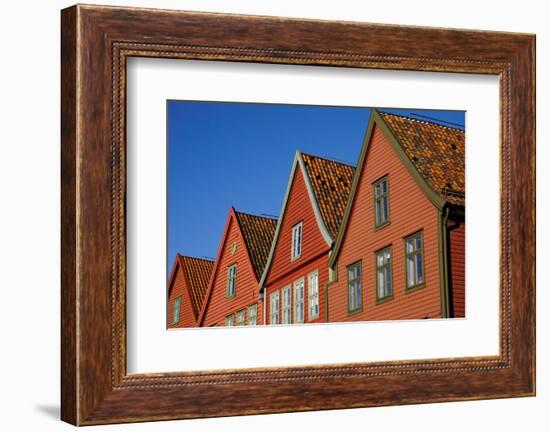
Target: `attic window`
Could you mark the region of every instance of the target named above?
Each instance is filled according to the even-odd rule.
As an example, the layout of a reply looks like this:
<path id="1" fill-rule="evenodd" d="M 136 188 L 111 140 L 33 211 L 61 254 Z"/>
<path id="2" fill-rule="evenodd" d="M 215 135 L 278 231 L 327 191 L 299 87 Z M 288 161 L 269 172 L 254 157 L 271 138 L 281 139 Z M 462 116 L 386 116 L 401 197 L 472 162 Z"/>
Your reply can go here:
<path id="1" fill-rule="evenodd" d="M 293 226 L 292 231 L 292 242 L 291 259 L 294 260 L 301 256 L 302 244 L 302 222 L 301 222 Z"/>
<path id="2" fill-rule="evenodd" d="M 389 223 L 389 179 L 387 175 L 374 183 L 374 208 L 375 228 L 381 227 Z"/>

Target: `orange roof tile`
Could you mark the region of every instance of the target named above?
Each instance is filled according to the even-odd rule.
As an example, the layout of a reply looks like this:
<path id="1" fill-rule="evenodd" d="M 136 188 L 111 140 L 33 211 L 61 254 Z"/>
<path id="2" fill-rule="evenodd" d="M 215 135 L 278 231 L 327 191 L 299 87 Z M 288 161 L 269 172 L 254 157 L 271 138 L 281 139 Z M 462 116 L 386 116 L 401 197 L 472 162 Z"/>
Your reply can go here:
<path id="1" fill-rule="evenodd" d="M 277 223 L 277 219 L 270 217 L 264 217 L 235 211 L 236 216 L 253 266 L 258 280 L 261 277 L 267 262 Z"/>
<path id="2" fill-rule="evenodd" d="M 394 114 L 378 112 L 419 172 L 432 188 L 451 204 L 465 206 L 465 134 L 463 130 Z"/>
<path id="3" fill-rule="evenodd" d="M 178 254 L 178 258 L 182 267 L 185 272 L 189 286 L 189 290 L 190 296 L 196 317 L 197 317 L 201 309 L 203 301 L 204 300 L 210 277 L 215 263 L 211 260 L 185 256 Z"/>
<path id="4" fill-rule="evenodd" d="M 304 153 L 301 153 L 302 158 L 324 223 L 333 239 L 337 237 L 338 233 L 343 217 L 352 183 L 355 167 L 351 165 Z"/>

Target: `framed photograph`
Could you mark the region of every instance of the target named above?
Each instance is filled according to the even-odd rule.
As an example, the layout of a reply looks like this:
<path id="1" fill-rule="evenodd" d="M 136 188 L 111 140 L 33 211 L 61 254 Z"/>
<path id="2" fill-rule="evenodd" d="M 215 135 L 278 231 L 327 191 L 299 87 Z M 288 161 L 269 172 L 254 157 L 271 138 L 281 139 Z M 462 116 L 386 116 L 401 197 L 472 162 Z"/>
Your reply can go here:
<path id="1" fill-rule="evenodd" d="M 61 419 L 76 425 L 84 425 L 527 396 L 535 395 L 535 39 L 534 35 L 157 10 L 81 5 L 62 10 L 62 396 Z"/>

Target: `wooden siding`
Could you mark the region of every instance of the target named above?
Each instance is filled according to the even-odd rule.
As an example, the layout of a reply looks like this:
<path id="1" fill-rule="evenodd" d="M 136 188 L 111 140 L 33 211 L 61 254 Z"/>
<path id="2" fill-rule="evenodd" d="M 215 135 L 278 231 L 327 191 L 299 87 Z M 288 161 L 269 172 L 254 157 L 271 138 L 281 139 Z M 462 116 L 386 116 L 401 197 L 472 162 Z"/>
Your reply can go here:
<path id="1" fill-rule="evenodd" d="M 331 322 L 347 321 L 432 318 L 441 317 L 439 252 L 438 247 L 438 210 L 426 197 L 413 178 L 407 171 L 378 126 L 375 125 L 368 149 L 348 223 L 336 265 L 338 280 L 329 286 L 329 318 Z M 404 238 L 420 230 L 423 231 L 425 286 L 414 291 L 405 291 L 405 251 Z M 392 249 L 393 298 L 378 304 L 376 298 L 375 263 L 375 252 L 390 245 Z M 390 223 L 378 229 L 374 229 L 374 216 L 373 183 L 385 175 L 389 177 L 389 211 Z M 346 267 L 358 261 L 362 263 L 361 283 L 362 287 L 362 311 L 348 314 L 348 300 Z"/>
<path id="2" fill-rule="evenodd" d="M 449 267 L 450 287 L 451 309 L 452 317 L 465 317 L 465 224 L 463 220 L 454 221 L 450 219 L 448 223 L 449 241 Z"/>
<path id="3" fill-rule="evenodd" d="M 253 304 L 258 303 L 258 295 L 259 284 L 247 253 L 244 240 L 233 211 L 231 211 L 229 218 L 226 237 L 218 257 L 218 261 L 211 283 L 209 295 L 207 299 L 206 309 L 200 326 L 225 325 L 225 318 Z M 226 297 L 228 269 L 233 264 L 237 264 L 237 276 L 235 296 L 230 298 Z M 263 304 L 259 303 L 258 308 L 258 324 L 261 324 Z M 236 243 L 236 251 L 232 253 L 232 244 Z"/>
<path id="4" fill-rule="evenodd" d="M 266 286 L 265 291 L 266 311 L 265 309 L 266 319 L 265 324 L 270 324 L 270 295 L 275 292 L 280 291 L 279 311 L 280 321 L 282 314 L 282 288 L 290 285 L 294 287 L 294 282 L 304 278 L 304 323 L 318 323 L 327 322 L 326 317 L 325 290 L 328 283 L 328 253 L 324 253 L 315 259 L 297 269 L 289 272 L 272 285 Z M 319 301 L 319 314 L 317 318 L 309 319 L 309 302 L 308 275 L 315 271 L 319 272 L 318 273 Z M 292 322 L 294 322 L 294 288 L 292 287 L 291 303 L 292 311 Z"/>
<path id="5" fill-rule="evenodd" d="M 167 313 L 167 324 L 168 328 L 190 328 L 196 326 L 196 319 L 190 297 L 186 278 L 182 267 L 176 258 L 175 268 L 174 269 L 175 272 L 172 278 L 171 287 L 169 291 Z M 174 302 L 177 297 L 181 297 L 180 314 L 179 323 L 173 323 Z"/>
<path id="6" fill-rule="evenodd" d="M 320 231 L 308 193 L 304 177 L 301 170 L 298 166 L 290 188 L 286 207 L 282 219 L 279 235 L 271 264 L 264 285 L 266 293 L 266 323 L 269 324 L 269 294 L 305 276 L 304 300 L 305 308 L 305 323 L 308 323 L 307 312 L 307 275 L 314 270 L 319 270 L 319 290 L 320 312 L 319 318 L 314 322 L 324 322 L 325 309 L 324 296 L 325 285 L 328 281 L 328 253 L 330 249 Z M 302 252 L 299 258 L 291 260 L 292 227 L 302 221 Z M 291 302 L 294 304 L 294 297 Z"/>
<path id="7" fill-rule="evenodd" d="M 308 193 L 301 169 L 297 167 L 291 186 L 285 210 L 281 216 L 282 220 L 275 250 L 267 276 L 263 286 L 267 286 L 278 282 L 280 278 L 296 270 L 324 253 L 327 253 L 329 248 L 320 231 Z M 302 252 L 299 258 L 292 260 L 291 255 L 292 227 L 302 221 Z"/>

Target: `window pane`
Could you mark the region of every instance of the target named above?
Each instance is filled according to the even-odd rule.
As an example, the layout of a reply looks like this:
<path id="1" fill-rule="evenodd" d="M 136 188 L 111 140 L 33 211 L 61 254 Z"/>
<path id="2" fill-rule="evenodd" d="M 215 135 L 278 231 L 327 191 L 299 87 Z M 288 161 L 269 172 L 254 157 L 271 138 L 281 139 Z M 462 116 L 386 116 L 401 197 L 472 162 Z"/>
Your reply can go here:
<path id="1" fill-rule="evenodd" d="M 388 265 L 386 268 L 386 277 L 385 290 L 386 296 L 390 296 L 392 293 L 392 284 L 391 273 L 391 269 Z"/>
<path id="2" fill-rule="evenodd" d="M 414 251 L 414 240 L 412 239 L 408 239 L 406 243 L 407 253 L 410 253 Z"/>
<path id="3" fill-rule="evenodd" d="M 387 180 L 383 180 L 381 183 L 382 192 L 385 193 L 387 192 Z"/>
<path id="4" fill-rule="evenodd" d="M 388 219 L 388 202 L 387 197 L 383 197 L 385 198 L 382 198 L 382 216 L 381 221 L 382 223 L 387 221 Z"/>
<path id="5" fill-rule="evenodd" d="M 407 257 L 407 281 L 408 287 L 410 287 L 414 285 L 414 259 L 412 256 L 408 256 L 410 257 Z"/>
<path id="6" fill-rule="evenodd" d="M 418 253 L 417 255 L 416 253 L 416 267 L 417 279 L 417 283 L 419 283 L 423 282 L 423 272 L 422 257 L 422 253 Z"/>
<path id="7" fill-rule="evenodd" d="M 377 272 L 377 276 L 378 278 L 377 283 L 378 287 L 377 292 L 379 298 L 384 297 L 384 276 L 383 271 L 379 269 Z"/>
<path id="8" fill-rule="evenodd" d="M 418 249 L 422 248 L 422 240 L 420 235 L 419 234 L 416 238 L 416 249 Z"/>

